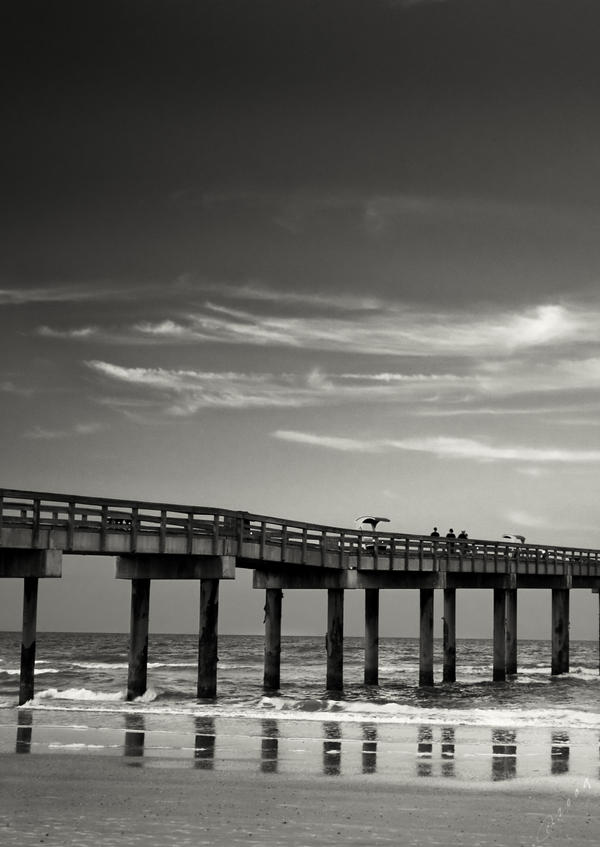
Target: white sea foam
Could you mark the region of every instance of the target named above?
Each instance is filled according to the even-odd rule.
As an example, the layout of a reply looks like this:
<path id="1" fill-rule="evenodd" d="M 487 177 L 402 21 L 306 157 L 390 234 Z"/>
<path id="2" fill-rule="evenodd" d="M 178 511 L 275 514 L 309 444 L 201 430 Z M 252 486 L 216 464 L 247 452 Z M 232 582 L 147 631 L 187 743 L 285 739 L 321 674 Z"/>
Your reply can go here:
<path id="1" fill-rule="evenodd" d="M 39 701 L 50 700 L 83 701 L 121 701 L 125 699 L 125 692 L 103 692 L 93 691 L 83 688 L 72 688 L 64 690 L 60 690 L 54 688 L 44 690 L 36 694 L 33 700 L 29 701 L 29 705 L 37 705 Z"/>

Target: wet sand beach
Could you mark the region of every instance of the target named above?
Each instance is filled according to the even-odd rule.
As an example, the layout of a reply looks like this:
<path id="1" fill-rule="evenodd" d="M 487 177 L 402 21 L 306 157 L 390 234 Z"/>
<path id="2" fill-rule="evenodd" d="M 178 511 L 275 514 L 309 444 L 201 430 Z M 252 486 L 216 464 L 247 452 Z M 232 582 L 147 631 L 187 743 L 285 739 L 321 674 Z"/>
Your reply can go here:
<path id="1" fill-rule="evenodd" d="M 498 729 L 407 728 L 395 739 L 383 725 L 358 734 L 333 723 L 307 726 L 292 722 L 196 721 L 192 735 L 153 729 L 138 715 L 130 715 L 121 730 L 99 719 L 95 725 L 58 725 L 54 715 L 20 711 L 13 726 L 5 723 L 0 734 L 0 844 L 7 846 L 43 844 L 65 847 L 148 845 L 335 845 L 519 845 L 597 845 L 600 835 L 597 733 L 560 743 L 557 733 L 547 733 L 551 747 L 539 746 L 546 734 L 517 736 Z"/>
<path id="2" fill-rule="evenodd" d="M 70 847 L 90 845 L 229 845 L 236 844 L 293 845 L 375 844 L 414 845 L 524 845 L 551 844 L 594 845 L 598 843 L 597 793 L 556 792 L 483 788 L 465 789 L 450 785 L 379 781 L 371 784 L 366 778 L 307 778 L 297 775 L 197 770 L 163 767 L 141 768 L 134 761 L 90 755 L 43 755 L 26 757 L 3 755 L 0 824 L 0 842 L 5 846 L 43 844 Z"/>

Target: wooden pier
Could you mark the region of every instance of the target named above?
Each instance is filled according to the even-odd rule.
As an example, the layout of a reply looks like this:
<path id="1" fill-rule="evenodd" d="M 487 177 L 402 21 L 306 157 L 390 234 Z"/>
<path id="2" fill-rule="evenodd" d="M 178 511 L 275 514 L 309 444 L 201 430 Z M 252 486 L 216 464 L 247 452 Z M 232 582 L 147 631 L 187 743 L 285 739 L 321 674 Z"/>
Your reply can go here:
<path id="1" fill-rule="evenodd" d="M 305 523 L 225 509 L 0 489 L 0 577 L 24 579 L 21 666 L 19 702 L 23 704 L 34 696 L 38 580 L 42 578 L 61 578 L 63 554 L 116 556 L 116 577 L 131 582 L 130 641 L 127 698 L 134 699 L 146 691 L 151 580 L 156 579 L 200 580 L 200 619 L 197 698 L 214 698 L 217 694 L 218 599 L 220 579 L 235 579 L 238 567 L 253 570 L 253 588 L 265 591 L 265 636 L 264 689 L 272 691 L 280 688 L 282 594 L 283 590 L 327 589 L 326 686 L 331 691 L 343 690 L 344 591 L 363 590 L 365 599 L 365 685 L 378 685 L 379 591 L 386 589 L 420 589 L 420 686 L 434 685 L 433 626 L 436 588 L 443 592 L 443 679 L 447 684 L 456 680 L 456 590 L 486 589 L 493 590 L 493 680 L 500 681 L 517 672 L 517 600 L 519 588 L 549 589 L 552 593 L 552 675 L 569 671 L 569 601 L 571 589 L 600 590 L 600 550 L 469 539 L 467 543 L 404 533 L 367 532 Z"/>

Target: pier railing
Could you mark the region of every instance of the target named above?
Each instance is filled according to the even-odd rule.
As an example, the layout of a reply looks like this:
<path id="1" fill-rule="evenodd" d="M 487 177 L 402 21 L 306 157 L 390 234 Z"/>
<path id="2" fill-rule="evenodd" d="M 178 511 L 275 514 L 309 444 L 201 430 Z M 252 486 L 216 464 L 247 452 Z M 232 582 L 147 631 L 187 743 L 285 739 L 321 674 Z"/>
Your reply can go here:
<path id="1" fill-rule="evenodd" d="M 152 541 L 152 550 L 161 553 L 174 551 L 191 554 L 198 551 L 197 542 L 202 542 L 202 552 L 227 553 L 250 559 L 272 559 L 276 551 L 277 560 L 349 568 L 375 567 L 397 569 L 417 563 L 418 569 L 436 569 L 445 563 L 482 562 L 486 571 L 517 569 L 524 563 L 529 573 L 600 575 L 600 551 L 595 549 L 527 544 L 509 540 L 459 539 L 433 538 L 427 535 L 389 532 L 368 532 L 285 519 L 220 508 L 70 495 L 0 488 L 0 543 L 10 546 L 9 531 L 25 531 L 20 535 L 27 540 L 16 546 L 58 546 L 66 552 L 89 553 L 148 552 L 147 542 Z M 87 536 L 95 538 L 93 547 L 85 541 Z"/>

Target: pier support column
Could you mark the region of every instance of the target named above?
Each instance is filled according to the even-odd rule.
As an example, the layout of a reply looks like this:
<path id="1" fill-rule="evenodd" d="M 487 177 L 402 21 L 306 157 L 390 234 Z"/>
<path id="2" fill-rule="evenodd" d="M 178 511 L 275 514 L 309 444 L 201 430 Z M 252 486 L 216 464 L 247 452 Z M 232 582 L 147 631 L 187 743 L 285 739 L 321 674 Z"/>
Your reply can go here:
<path id="1" fill-rule="evenodd" d="M 451 588 L 449 589 L 444 589 L 443 643 L 443 682 L 456 682 L 456 589 Z"/>
<path id="2" fill-rule="evenodd" d="M 265 615 L 264 672 L 263 684 L 266 691 L 277 691 L 280 687 L 281 628 L 282 601 L 283 591 L 278 588 L 267 588 L 264 611 Z"/>
<path id="3" fill-rule="evenodd" d="M 506 589 L 502 588 L 495 588 L 493 591 L 493 681 L 505 681 L 506 675 Z"/>
<path id="4" fill-rule="evenodd" d="M 506 591 L 506 675 L 517 675 L 517 589 L 513 588 Z"/>
<path id="5" fill-rule="evenodd" d="M 127 700 L 131 701 L 145 693 L 147 684 L 148 639 L 150 588 L 151 580 L 146 578 L 133 578 L 131 582 L 131 603 L 129 656 L 127 690 Z"/>
<path id="6" fill-rule="evenodd" d="M 38 577 L 26 577 L 24 579 L 22 637 L 20 677 L 19 706 L 34 698 L 34 678 L 36 643 Z"/>
<path id="7" fill-rule="evenodd" d="M 200 584 L 200 624 L 197 695 L 198 699 L 212 699 L 216 697 L 217 691 L 218 634 L 218 609 L 219 579 L 201 579 Z"/>
<path id="8" fill-rule="evenodd" d="M 343 691 L 343 630 L 344 608 L 344 589 L 328 589 L 328 626 L 326 640 L 327 662 L 327 671 L 326 688 L 331 691 Z"/>
<path id="9" fill-rule="evenodd" d="M 419 686 L 433 686 L 433 635 L 434 589 L 420 589 L 420 644 L 419 667 Z"/>
<path id="10" fill-rule="evenodd" d="M 551 674 L 555 675 L 568 672 L 569 668 L 569 589 L 552 589 L 552 653 Z"/>
<path id="11" fill-rule="evenodd" d="M 364 681 L 365 685 L 378 685 L 379 634 L 379 589 L 365 589 L 365 627 L 364 656 L 365 661 L 364 670 Z"/>

